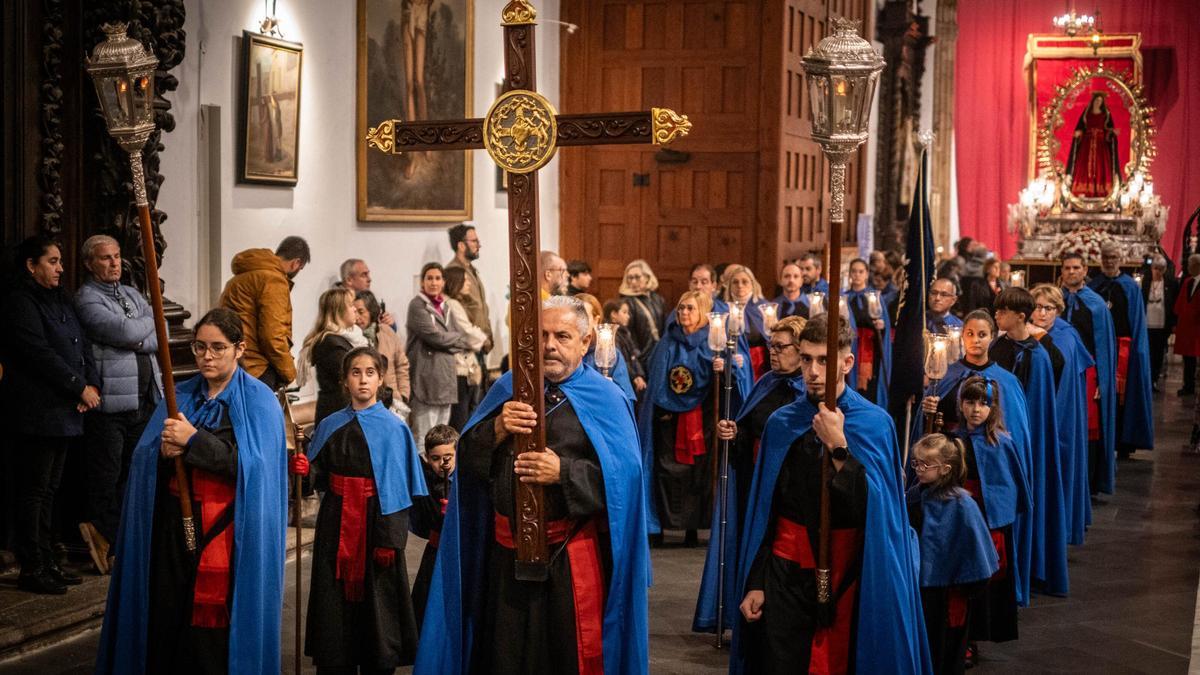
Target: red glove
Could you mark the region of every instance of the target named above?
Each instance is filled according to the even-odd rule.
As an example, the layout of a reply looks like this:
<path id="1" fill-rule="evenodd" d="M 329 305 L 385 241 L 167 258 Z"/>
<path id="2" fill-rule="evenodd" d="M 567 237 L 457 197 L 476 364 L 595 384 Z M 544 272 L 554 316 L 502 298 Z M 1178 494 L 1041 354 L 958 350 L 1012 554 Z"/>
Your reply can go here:
<path id="1" fill-rule="evenodd" d="M 297 453 L 291 456 L 289 463 L 289 472 L 293 475 L 308 476 L 310 464 L 306 456 L 302 453 Z"/>
<path id="2" fill-rule="evenodd" d="M 395 563 L 395 548 L 376 547 L 373 552 L 373 556 L 375 564 L 380 567 L 389 568 Z"/>

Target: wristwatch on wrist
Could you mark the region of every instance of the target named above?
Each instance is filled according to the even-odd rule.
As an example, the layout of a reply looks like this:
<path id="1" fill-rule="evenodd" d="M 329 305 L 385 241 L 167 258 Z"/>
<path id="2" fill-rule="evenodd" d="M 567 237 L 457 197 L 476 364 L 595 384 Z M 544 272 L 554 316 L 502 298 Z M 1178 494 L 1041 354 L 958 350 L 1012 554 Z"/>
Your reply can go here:
<path id="1" fill-rule="evenodd" d="M 841 462 L 848 460 L 848 448 L 844 446 L 841 446 L 830 449 L 832 459 Z"/>

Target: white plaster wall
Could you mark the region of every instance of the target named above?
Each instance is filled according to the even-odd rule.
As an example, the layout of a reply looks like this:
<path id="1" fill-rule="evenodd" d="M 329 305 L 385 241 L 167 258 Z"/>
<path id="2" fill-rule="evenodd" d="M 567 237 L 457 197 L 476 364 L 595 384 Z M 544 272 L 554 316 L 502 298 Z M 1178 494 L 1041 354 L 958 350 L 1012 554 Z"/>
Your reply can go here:
<path id="1" fill-rule="evenodd" d="M 364 257 L 372 269 L 373 289 L 402 319 L 421 263 L 451 258 L 445 231 L 450 224 L 364 224 L 355 219 L 355 1 L 281 0 L 276 7 L 285 39 L 304 43 L 301 104 L 299 184 L 293 188 L 235 184 L 236 112 L 239 85 L 240 37 L 243 30 L 256 28 L 264 8 L 260 0 L 187 0 L 187 57 L 174 72 L 181 86 L 170 96 L 178 127 L 166 137 L 161 169 L 166 178 L 158 204 L 170 217 L 163 230 L 169 243 L 162 269 L 168 296 L 196 314 L 212 307 L 221 286 L 229 277 L 229 262 L 238 251 L 255 247 L 274 248 L 285 235 L 303 236 L 312 247 L 313 261 L 297 278 L 293 294 L 295 343 L 299 343 L 315 319 L 317 297 L 335 278 L 338 264 L 347 257 Z M 504 324 L 507 287 L 507 213 L 505 197 L 495 192 L 495 167 L 484 152 L 474 152 L 474 219 L 483 247 L 478 265 L 487 289 L 497 343 L 494 360 L 507 350 L 507 332 Z M 499 16 L 505 0 L 475 0 L 474 114 L 481 117 L 489 107 L 503 73 Z M 201 153 L 201 105 L 220 106 L 220 156 L 212 159 L 219 164 L 219 247 L 202 240 L 204 203 Z M 537 63 L 539 90 L 557 105 L 559 90 L 559 26 L 543 20 L 559 18 L 558 0 L 538 1 L 539 21 Z M 559 229 L 559 180 L 555 161 L 540 173 L 542 247 L 557 249 Z M 218 257 L 222 277 L 205 286 L 204 264 L 210 254 Z"/>

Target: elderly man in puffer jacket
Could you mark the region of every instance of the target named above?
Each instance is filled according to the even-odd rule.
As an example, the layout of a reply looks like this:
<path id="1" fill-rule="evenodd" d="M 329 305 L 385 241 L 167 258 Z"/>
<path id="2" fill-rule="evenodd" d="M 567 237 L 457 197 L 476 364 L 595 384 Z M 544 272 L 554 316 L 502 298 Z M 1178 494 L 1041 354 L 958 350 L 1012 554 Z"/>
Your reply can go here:
<path id="1" fill-rule="evenodd" d="M 126 477 L 132 452 L 161 395 L 161 377 L 156 359 L 157 341 L 152 309 L 137 289 L 121 283 L 122 259 L 118 242 L 110 236 L 96 235 L 85 241 L 82 252 L 85 266 L 91 274 L 75 297 L 76 311 L 83 329 L 90 342 L 94 359 L 102 381 L 100 406 L 86 415 L 84 421 L 88 476 L 85 504 L 87 521 L 80 523 L 81 534 L 100 573 L 108 573 L 110 564 L 109 544 L 117 535 Z"/>

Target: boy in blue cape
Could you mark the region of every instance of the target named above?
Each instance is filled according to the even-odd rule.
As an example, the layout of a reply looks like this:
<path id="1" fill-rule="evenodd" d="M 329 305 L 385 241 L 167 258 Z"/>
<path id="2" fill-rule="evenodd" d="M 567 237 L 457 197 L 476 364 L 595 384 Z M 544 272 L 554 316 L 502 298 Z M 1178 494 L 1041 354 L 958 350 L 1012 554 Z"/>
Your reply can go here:
<path id="1" fill-rule="evenodd" d="M 681 297 L 661 339 L 650 356 L 648 386 L 641 401 L 638 415 L 639 435 L 643 457 L 643 475 L 650 501 L 649 530 L 660 541 L 664 529 L 685 530 L 685 545 L 698 546 L 698 530 L 710 527 L 713 501 L 713 471 L 717 460 L 712 453 L 716 421 L 714 389 L 723 386 L 722 368 L 730 367 L 721 356 L 715 358 L 708 344 L 708 315 L 711 308 L 709 295 L 702 291 L 686 291 Z M 750 390 L 750 362 L 743 338 L 739 338 L 739 349 L 733 360 L 734 376 L 731 410 L 739 409 L 744 394 Z"/>
<path id="2" fill-rule="evenodd" d="M 1057 394 L 1053 367 L 1049 353 L 1039 341 L 1031 336 L 1027 321 L 1033 313 L 1034 303 L 1032 295 L 1025 288 L 1013 287 L 1002 290 L 995 300 L 995 317 L 997 328 L 1006 333 L 991 344 L 988 355 L 1002 367 L 1013 373 L 1021 384 L 1027 401 L 1035 404 L 1027 406 L 1033 463 L 1029 474 L 1033 496 L 1031 565 L 1033 578 L 1042 592 L 1064 596 L 1068 593 L 1067 548 L 1068 535 L 1061 459 L 1059 448 L 1058 416 L 1055 403 Z M 1017 530 L 1020 537 L 1023 523 L 1018 523 Z"/>
<path id="3" fill-rule="evenodd" d="M 383 356 L 368 346 L 351 349 L 343 359 L 340 378 L 351 404 L 321 420 L 306 455 L 294 455 L 289 465 L 293 475 L 308 475 L 311 461 L 313 486 L 324 494 L 316 523 L 308 601 L 305 653 L 311 657 L 318 670 L 388 672 L 413 662 L 417 645 L 417 624 L 411 599 L 405 558 L 410 510 L 415 499 L 427 494 L 416 446 L 408 426 L 377 400 L 386 365 Z"/>
<path id="4" fill-rule="evenodd" d="M 456 449 L 460 434 L 450 425 L 436 425 L 427 433 L 423 442 L 425 448 L 423 472 L 429 494 L 414 500 L 410 518 L 410 531 L 427 541 L 412 588 L 412 597 L 418 630 L 422 624 L 431 585 L 436 558 L 456 465 Z"/>
<path id="5" fill-rule="evenodd" d="M 1112 494 L 1115 488 L 1115 464 L 1117 437 L 1117 388 L 1116 384 L 1117 348 L 1112 316 L 1102 298 L 1086 285 L 1088 269 L 1079 253 L 1068 253 L 1061 259 L 1065 311 L 1063 318 L 1076 329 L 1086 349 L 1095 362 L 1095 367 L 1087 372 L 1086 390 L 1088 426 L 1088 470 L 1090 495 L 1100 492 Z"/>
<path id="6" fill-rule="evenodd" d="M 463 432 L 423 626 L 415 672 L 419 674 L 498 673 L 645 673 L 648 669 L 647 589 L 650 569 L 646 532 L 645 499 L 632 409 L 617 386 L 581 363 L 589 341 L 588 317 L 577 298 L 557 296 L 543 302 L 542 324 L 546 452 L 513 455 L 513 435 L 531 433 L 536 420 L 531 406 L 513 401 L 511 373 L 505 374 L 488 393 Z M 546 582 L 516 581 L 514 541 L 515 480 L 542 485 L 551 562 Z"/>
<path id="7" fill-rule="evenodd" d="M 717 427 L 718 440 L 730 441 L 729 494 L 727 505 L 724 537 L 717 537 L 715 526 L 709 541 L 693 625 L 694 632 L 715 632 L 718 600 L 719 548 L 722 538 L 725 546 L 724 617 L 723 626 L 729 629 L 737 619 L 742 592 L 736 583 L 736 563 L 739 547 L 739 531 L 762 434 L 769 418 L 779 409 L 795 401 L 805 390 L 799 362 L 798 339 L 806 323 L 802 317 L 790 316 L 778 322 L 771 331 L 768 349 L 771 369 L 758 380 L 733 420 L 720 420 Z M 719 498 L 714 505 L 714 524 L 720 521 Z"/>
<path id="8" fill-rule="evenodd" d="M 826 357 L 826 314 L 811 319 L 800 336 L 799 350 L 807 395 L 776 412 L 767 423 L 748 499 L 738 566 L 739 585 L 745 593 L 740 609 L 743 618 L 735 624 L 729 672 L 790 672 L 929 673 L 931 668 L 917 583 L 916 538 L 907 521 L 902 484 L 901 459 L 890 415 L 845 386 L 843 377 L 837 380 L 838 408 L 832 411 L 824 407 Z M 817 603 L 815 569 L 819 535 L 820 465 L 824 452 L 830 453 L 835 473 L 832 480 L 831 608 Z M 839 320 L 838 359 L 841 374 L 848 373 L 853 361 L 848 328 Z"/>
<path id="9" fill-rule="evenodd" d="M 1153 449 L 1152 391 L 1150 379 L 1148 334 L 1146 324 L 1145 308 L 1140 287 L 1129 275 L 1122 272 L 1119 266 L 1123 256 L 1119 246 L 1109 241 L 1101 247 L 1101 272 L 1088 282 L 1088 286 L 1104 300 L 1110 310 L 1117 347 L 1117 365 L 1116 376 L 1118 397 L 1116 416 L 1117 454 L 1124 459 L 1138 449 Z"/>
<path id="10" fill-rule="evenodd" d="M 237 366 L 245 348 L 240 317 L 229 309 L 216 308 L 197 321 L 192 349 L 201 375 L 176 386 L 179 417 L 167 420 L 165 403 L 161 401 L 134 450 L 95 672 L 125 674 L 181 672 L 279 673 L 286 514 L 286 454 L 282 410 L 270 389 Z M 197 550 L 191 553 L 186 546 L 173 458 L 181 456 L 187 470 L 192 498 Z"/>

